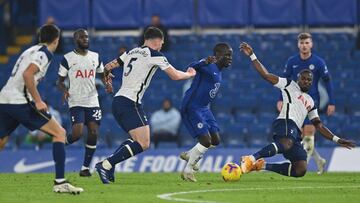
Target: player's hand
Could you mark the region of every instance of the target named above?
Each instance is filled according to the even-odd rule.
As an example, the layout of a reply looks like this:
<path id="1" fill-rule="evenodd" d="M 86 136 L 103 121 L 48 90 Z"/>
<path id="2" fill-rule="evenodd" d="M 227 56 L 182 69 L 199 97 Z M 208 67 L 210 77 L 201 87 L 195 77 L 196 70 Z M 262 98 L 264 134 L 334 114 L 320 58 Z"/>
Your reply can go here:
<path id="1" fill-rule="evenodd" d="M 188 73 L 190 77 L 194 77 L 196 74 L 196 70 L 194 68 L 190 67 L 189 67 L 186 72 L 187 73 Z"/>
<path id="2" fill-rule="evenodd" d="M 38 111 L 47 111 L 48 109 L 46 103 L 41 100 L 37 102 L 35 102 L 35 106 Z"/>
<path id="3" fill-rule="evenodd" d="M 282 108 L 283 104 L 283 101 L 278 101 L 277 104 L 277 110 L 280 112 Z"/>
<path id="4" fill-rule="evenodd" d="M 240 51 L 242 51 L 245 55 L 249 56 L 253 54 L 253 50 L 251 46 L 244 42 L 243 41 L 240 45 Z"/>
<path id="5" fill-rule="evenodd" d="M 327 115 L 330 116 L 334 114 L 335 110 L 335 105 L 328 105 L 327 110 Z"/>
<path id="6" fill-rule="evenodd" d="M 215 56 L 208 56 L 205 61 L 206 64 L 216 63 L 216 61 L 217 61 Z"/>
<path id="7" fill-rule="evenodd" d="M 65 91 L 63 94 L 62 101 L 64 105 L 66 102 L 67 102 L 70 95 L 68 91 Z"/>
<path id="8" fill-rule="evenodd" d="M 356 145 L 353 141 L 340 138 L 337 143 L 341 146 L 349 149 L 354 148 Z"/>

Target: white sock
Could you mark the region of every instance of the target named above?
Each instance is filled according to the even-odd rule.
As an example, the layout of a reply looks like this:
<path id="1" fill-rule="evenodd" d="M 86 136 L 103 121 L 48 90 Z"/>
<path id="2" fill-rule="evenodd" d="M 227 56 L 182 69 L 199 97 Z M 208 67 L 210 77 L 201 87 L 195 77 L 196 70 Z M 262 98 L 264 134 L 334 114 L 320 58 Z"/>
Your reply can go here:
<path id="1" fill-rule="evenodd" d="M 308 163 L 313 153 L 314 149 L 314 135 L 305 135 L 303 139 L 303 146 L 307 154 L 307 161 Z"/>
<path id="2" fill-rule="evenodd" d="M 64 182 L 66 179 L 64 178 L 60 178 L 62 179 L 55 179 L 55 182 L 58 183 Z"/>
<path id="3" fill-rule="evenodd" d="M 314 148 L 312 156 L 317 163 L 320 162 L 321 159 L 323 159 L 320 155 L 315 148 Z"/>
<path id="4" fill-rule="evenodd" d="M 91 168 L 83 166 L 81 167 L 81 171 L 85 170 L 89 170 Z"/>
<path id="5" fill-rule="evenodd" d="M 189 154 L 189 160 L 184 170 L 186 172 L 192 172 L 193 168 L 192 166 L 197 163 L 202 156 L 208 150 L 209 149 L 198 143 L 188 152 Z"/>
<path id="6" fill-rule="evenodd" d="M 109 170 L 113 167 L 112 166 L 108 160 L 106 158 L 102 163 L 103 168 L 107 169 L 105 170 Z"/>

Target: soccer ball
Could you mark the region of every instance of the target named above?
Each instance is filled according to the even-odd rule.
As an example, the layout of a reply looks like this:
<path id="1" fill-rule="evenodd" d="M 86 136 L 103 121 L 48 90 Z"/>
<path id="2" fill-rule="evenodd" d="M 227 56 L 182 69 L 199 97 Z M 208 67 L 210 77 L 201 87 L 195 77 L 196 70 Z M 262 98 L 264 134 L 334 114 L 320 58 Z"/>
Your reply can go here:
<path id="1" fill-rule="evenodd" d="M 223 167 L 221 171 L 221 173 L 222 177 L 225 182 L 230 181 L 238 181 L 240 179 L 242 172 L 240 166 L 235 163 L 226 163 Z"/>

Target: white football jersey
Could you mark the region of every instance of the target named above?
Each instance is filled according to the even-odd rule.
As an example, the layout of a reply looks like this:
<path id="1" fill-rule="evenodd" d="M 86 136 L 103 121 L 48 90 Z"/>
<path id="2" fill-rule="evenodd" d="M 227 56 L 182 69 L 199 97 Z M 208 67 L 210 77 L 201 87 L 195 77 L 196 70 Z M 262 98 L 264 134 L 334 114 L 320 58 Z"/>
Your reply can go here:
<path id="1" fill-rule="evenodd" d="M 69 78 L 69 97 L 68 101 L 69 107 L 79 106 L 86 107 L 99 107 L 98 95 L 95 84 L 96 73 L 101 73 L 104 71 L 104 67 L 98 53 L 89 50 L 86 55 L 82 55 L 77 53 L 76 51 L 72 51 L 64 55 L 64 56 L 60 65 L 58 73 L 60 76 Z"/>
<path id="2" fill-rule="evenodd" d="M 307 115 L 310 121 L 311 120 L 317 117 L 319 117 L 318 112 L 315 106 L 314 107 L 314 102 L 310 95 L 302 91 L 297 83 L 289 79 L 279 77 L 279 82 L 273 86 L 280 88 L 281 89 L 283 100 L 283 105 L 280 113 L 277 119 L 290 119 L 295 122 L 300 130 Z"/>
<path id="3" fill-rule="evenodd" d="M 135 48 L 125 53 L 120 56 L 120 60 L 124 62 L 123 70 L 122 83 L 121 87 L 115 96 L 123 96 L 128 98 L 137 103 L 141 103 L 142 98 L 146 90 L 147 89 L 154 74 L 158 68 L 164 70 L 171 66 L 163 54 L 146 46 Z"/>
<path id="4" fill-rule="evenodd" d="M 33 100 L 30 94 L 25 86 L 25 82 L 23 76 L 24 71 L 28 68 L 30 64 L 34 64 L 39 68 L 39 72 L 34 75 L 35 83 L 36 87 L 38 83 L 45 75 L 52 58 L 53 54 L 49 51 L 45 45 L 39 45 L 35 45 L 31 47 L 26 50 L 20 55 L 13 68 L 11 75 L 6 84 L 2 89 L 0 93 L 0 103 L 5 104 L 23 104 L 27 103 L 27 97 L 31 101 Z"/>

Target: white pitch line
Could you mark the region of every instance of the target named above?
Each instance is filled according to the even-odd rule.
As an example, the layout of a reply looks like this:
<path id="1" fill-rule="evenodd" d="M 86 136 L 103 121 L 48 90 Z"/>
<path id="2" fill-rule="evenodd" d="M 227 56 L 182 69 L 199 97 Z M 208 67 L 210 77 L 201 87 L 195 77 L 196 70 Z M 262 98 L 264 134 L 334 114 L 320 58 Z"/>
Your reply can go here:
<path id="1" fill-rule="evenodd" d="M 188 191 L 169 193 L 161 194 L 157 195 L 157 197 L 164 200 L 175 201 L 183 202 L 204 203 L 225 203 L 223 202 L 212 201 L 202 200 L 196 200 L 171 197 L 175 195 L 192 194 L 197 193 L 218 192 L 239 191 L 247 191 L 268 190 L 287 190 L 308 189 L 331 189 L 352 188 L 359 188 L 360 190 L 360 186 L 314 186 L 316 187 L 308 186 L 301 186 L 299 187 L 287 187 L 267 188 L 247 188 L 227 189 L 219 189 L 199 190 Z"/>

